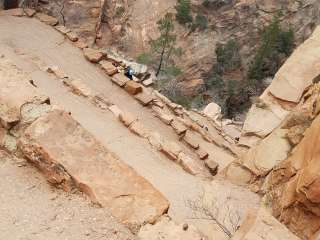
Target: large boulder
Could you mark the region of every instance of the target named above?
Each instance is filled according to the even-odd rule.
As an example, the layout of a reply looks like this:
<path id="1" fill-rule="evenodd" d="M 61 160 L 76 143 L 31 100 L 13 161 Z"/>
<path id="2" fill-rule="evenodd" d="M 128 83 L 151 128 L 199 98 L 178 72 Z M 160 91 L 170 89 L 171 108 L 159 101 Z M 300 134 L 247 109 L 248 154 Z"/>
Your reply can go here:
<path id="1" fill-rule="evenodd" d="M 221 115 L 221 107 L 217 104 L 213 102 L 209 104 L 204 108 L 203 113 L 214 120 L 218 119 Z"/>
<path id="2" fill-rule="evenodd" d="M 320 52 L 320 27 L 317 27 L 312 36 L 296 49 L 289 59 L 286 62 L 277 73 L 268 90 L 272 95 L 279 99 L 292 102 L 297 103 L 299 102 L 305 89 L 311 85 L 320 75 L 320 60 L 319 56 Z"/>
<path id="3" fill-rule="evenodd" d="M 248 152 L 241 156 L 240 160 L 243 166 L 247 168 L 257 176 L 264 176 L 268 174 L 275 166 L 287 158 L 288 155 L 291 150 L 291 146 L 286 138 L 287 130 L 283 129 L 277 129 L 271 134 L 266 138 L 260 142 L 257 146 L 252 147 Z"/>
<path id="4" fill-rule="evenodd" d="M 45 175 L 51 183 L 62 187 L 67 190 L 76 187 L 88 195 L 92 201 L 108 208 L 117 219 L 128 226 L 132 231 L 136 231 L 143 224 L 156 222 L 159 217 L 168 210 L 169 204 L 163 195 L 155 189 L 152 185 L 139 175 L 130 167 L 124 163 L 116 156 L 103 146 L 88 132 L 68 114 L 66 112 L 55 110 L 41 117 L 28 127 L 19 141 L 19 148 L 26 158 L 35 164 Z"/>
<path id="5" fill-rule="evenodd" d="M 320 227 L 320 165 L 319 163 L 320 153 L 318 145 L 320 141 L 320 115 L 313 122 L 310 128 L 305 132 L 303 140 L 297 145 L 289 158 L 277 166 L 272 172 L 266 185 L 267 194 L 274 197 L 271 199 L 274 213 L 280 220 L 287 224 L 288 228 L 304 239 L 313 239 Z"/>
<path id="6" fill-rule="evenodd" d="M 312 36 L 296 49 L 290 57 L 284 64 L 277 73 L 270 86 L 269 86 L 258 100 L 259 102 L 253 105 L 249 112 L 243 127 L 243 135 L 255 135 L 264 138 L 282 123 L 282 122 L 300 101 L 304 92 L 313 83 L 319 81 L 320 71 L 320 60 L 319 56 L 320 52 L 320 26 L 314 32 Z"/>
<path id="7" fill-rule="evenodd" d="M 265 103 L 268 104 L 264 107 L 253 105 L 249 111 L 243 127 L 243 135 L 255 135 L 263 138 L 270 134 L 272 131 L 278 127 L 289 113 L 290 112 L 281 108 L 274 109 L 270 106 L 275 104 L 269 103 Z"/>

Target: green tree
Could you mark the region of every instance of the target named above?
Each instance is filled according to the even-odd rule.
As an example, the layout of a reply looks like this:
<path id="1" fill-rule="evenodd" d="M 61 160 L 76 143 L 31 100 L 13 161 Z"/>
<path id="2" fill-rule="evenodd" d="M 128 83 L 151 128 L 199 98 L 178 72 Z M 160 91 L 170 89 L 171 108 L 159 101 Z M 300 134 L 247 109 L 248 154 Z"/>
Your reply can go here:
<path id="1" fill-rule="evenodd" d="M 224 72 L 234 70 L 240 67 L 241 67 L 241 58 L 239 53 L 240 47 L 239 49 L 239 45 L 235 40 L 231 39 L 225 44 L 218 44 L 216 49 L 217 63 L 216 70 L 219 74 L 223 74 Z"/>
<path id="2" fill-rule="evenodd" d="M 229 117 L 233 117 L 236 112 L 240 112 L 240 109 L 246 101 L 248 103 L 248 99 L 245 86 L 240 81 L 228 78 L 227 74 L 238 69 L 241 69 L 242 67 L 239 44 L 235 40 L 231 39 L 227 43 L 221 44 L 223 43 L 217 44 L 216 51 L 217 63 L 213 66 L 206 79 L 206 88 L 209 93 L 213 97 L 214 101 L 220 105 L 225 116 Z"/>
<path id="3" fill-rule="evenodd" d="M 174 33 L 174 29 L 173 18 L 172 14 L 168 13 L 165 16 L 157 22 L 158 28 L 160 34 L 159 38 L 155 39 L 150 42 L 151 46 L 152 52 L 158 56 L 159 60 L 156 73 L 157 77 L 162 70 L 164 66 L 165 65 L 171 60 L 174 55 L 178 55 L 182 53 L 180 48 L 175 48 L 176 39 L 176 35 Z"/>
<path id="4" fill-rule="evenodd" d="M 184 25 L 193 21 L 193 19 L 191 13 L 191 9 L 190 0 L 178 0 L 178 2 L 176 6 L 175 5 L 176 12 L 177 10 L 176 17 L 177 21 L 181 24 Z"/>
<path id="5" fill-rule="evenodd" d="M 290 55 L 293 49 L 294 45 L 294 33 L 292 29 L 286 30 L 282 30 L 278 16 L 273 19 L 273 21 L 261 31 L 261 42 L 256 54 L 250 67 L 248 74 L 248 78 L 252 85 L 256 85 L 261 82 L 265 78 L 274 75 L 278 70 L 282 63 L 284 59 Z"/>

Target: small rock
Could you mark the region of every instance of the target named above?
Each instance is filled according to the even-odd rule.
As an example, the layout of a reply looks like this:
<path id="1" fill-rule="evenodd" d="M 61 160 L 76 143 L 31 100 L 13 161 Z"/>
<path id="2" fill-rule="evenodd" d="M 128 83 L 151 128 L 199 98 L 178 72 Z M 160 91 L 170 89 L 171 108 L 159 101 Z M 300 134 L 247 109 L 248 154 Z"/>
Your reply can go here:
<path id="1" fill-rule="evenodd" d="M 9 15 L 17 17 L 21 17 L 25 15 L 22 8 L 14 8 L 16 9 L 11 9 L 3 11 L 5 14 L 9 14 Z"/>
<path id="2" fill-rule="evenodd" d="M 79 39 L 78 35 L 74 32 L 70 31 L 71 32 L 66 33 L 66 35 L 70 41 L 75 42 L 79 40 Z"/>
<path id="3" fill-rule="evenodd" d="M 135 83 L 137 82 L 130 80 L 132 81 L 128 81 L 125 85 L 125 89 L 129 94 L 134 95 L 135 95 L 142 92 L 143 91 L 142 87 L 139 83 Z"/>
<path id="4" fill-rule="evenodd" d="M 36 13 L 37 12 L 33 9 L 27 8 L 28 9 L 24 9 L 25 14 L 29 17 L 33 17 Z"/>
<path id="5" fill-rule="evenodd" d="M 129 127 L 131 124 L 137 120 L 138 119 L 131 114 L 132 113 L 122 112 L 121 114 L 120 112 L 119 119 L 125 126 Z"/>
<path id="6" fill-rule="evenodd" d="M 68 86 L 73 93 L 80 96 L 87 97 L 91 96 L 92 95 L 92 91 L 89 86 L 86 85 L 86 84 L 79 80 L 76 80 L 64 79 L 63 82 L 66 86 Z"/>
<path id="7" fill-rule="evenodd" d="M 202 170 L 199 161 L 198 161 L 190 156 L 182 152 L 181 152 L 178 157 L 178 161 L 181 166 L 182 166 L 185 171 L 193 175 L 201 174 Z"/>
<path id="8" fill-rule="evenodd" d="M 56 18 L 43 13 L 37 13 L 36 16 L 40 21 L 45 23 L 46 24 L 53 26 L 57 25 L 58 24 L 58 20 Z"/>
<path id="9" fill-rule="evenodd" d="M 89 61 L 93 63 L 97 63 L 104 57 L 102 53 L 98 50 L 90 48 L 84 48 L 83 51 L 85 58 Z"/>
<path id="10" fill-rule="evenodd" d="M 172 124 L 171 123 L 174 119 L 175 118 L 171 115 L 166 113 L 165 111 L 158 107 L 153 106 L 152 109 L 154 110 L 156 117 L 157 117 L 163 122 L 168 125 Z"/>
<path id="11" fill-rule="evenodd" d="M 108 76 L 112 76 L 116 74 L 117 72 L 118 74 L 118 69 L 109 61 L 104 60 L 100 62 L 100 64 L 101 68 L 105 71 Z"/>
<path id="12" fill-rule="evenodd" d="M 153 133 L 152 131 L 148 137 L 148 140 L 150 144 L 158 150 L 160 151 L 162 148 L 163 143 L 164 141 L 161 135 L 159 134 L 161 133 L 155 132 L 153 130 Z"/>
<path id="13" fill-rule="evenodd" d="M 205 161 L 205 165 L 209 170 L 212 175 L 213 176 L 214 176 L 218 173 L 218 169 L 219 165 L 217 162 L 212 159 L 208 159 Z"/>
<path id="14" fill-rule="evenodd" d="M 154 239 L 161 240 L 203 240 L 207 239 L 197 228 L 192 225 L 188 225 L 187 231 L 183 228 L 185 228 L 185 224 L 181 226 L 174 222 L 168 217 L 167 216 L 163 216 L 163 217 L 153 225 L 149 224 L 142 227 L 138 234 L 138 239 L 143 240 L 156 240 Z"/>
<path id="15" fill-rule="evenodd" d="M 86 40 L 80 39 L 78 41 L 74 43 L 75 46 L 81 49 L 83 49 L 88 48 L 88 44 L 84 41 Z"/>
<path id="16" fill-rule="evenodd" d="M 122 112 L 117 105 L 113 105 L 108 108 L 118 119 L 122 113 Z"/>
<path id="17" fill-rule="evenodd" d="M 157 99 L 156 98 L 153 102 L 153 105 L 159 107 L 160 108 L 164 108 L 165 105 L 164 104 L 161 100 Z"/>
<path id="18" fill-rule="evenodd" d="M 134 121 L 129 127 L 130 130 L 137 135 L 144 138 L 148 137 L 148 132 L 144 127 L 139 121 Z"/>
<path id="19" fill-rule="evenodd" d="M 183 228 L 184 231 L 187 231 L 189 226 L 188 225 L 187 223 L 184 223 L 182 228 Z"/>
<path id="20" fill-rule="evenodd" d="M 195 149 L 198 149 L 199 148 L 199 144 L 197 140 L 198 139 L 195 139 L 194 135 L 189 131 L 187 131 L 183 138 L 184 141 L 190 146 Z"/>
<path id="21" fill-rule="evenodd" d="M 117 84 L 118 86 L 123 87 L 127 84 L 126 83 L 130 81 L 129 78 L 128 78 L 124 75 L 120 73 L 116 74 L 111 78 L 111 81 Z"/>
<path id="22" fill-rule="evenodd" d="M 196 150 L 196 153 L 201 160 L 206 160 L 204 159 L 208 158 L 209 154 L 204 150 L 200 147 Z"/>
<path id="23" fill-rule="evenodd" d="M 187 131 L 187 127 L 186 127 L 180 122 L 177 120 L 173 120 L 175 121 L 172 121 L 171 125 L 174 130 L 178 135 L 182 135 L 183 134 Z"/>
<path id="24" fill-rule="evenodd" d="M 53 73 L 51 74 L 57 75 L 55 76 L 61 79 L 68 78 L 68 76 L 57 66 L 50 66 L 46 68 L 46 71 L 49 73 Z"/>
<path id="25" fill-rule="evenodd" d="M 151 94 L 148 94 L 144 92 L 142 92 L 134 96 L 143 106 L 146 106 L 151 103 L 154 99 Z"/>
<path id="26" fill-rule="evenodd" d="M 63 34 L 66 34 L 70 32 L 71 30 L 66 27 L 62 25 L 59 25 L 55 27 L 56 30 Z"/>
<path id="27" fill-rule="evenodd" d="M 179 155 L 182 151 L 181 147 L 177 144 L 176 143 L 171 141 L 172 142 L 167 141 L 163 143 L 161 151 L 165 154 L 170 158 L 173 160 L 178 160 L 178 157 Z"/>

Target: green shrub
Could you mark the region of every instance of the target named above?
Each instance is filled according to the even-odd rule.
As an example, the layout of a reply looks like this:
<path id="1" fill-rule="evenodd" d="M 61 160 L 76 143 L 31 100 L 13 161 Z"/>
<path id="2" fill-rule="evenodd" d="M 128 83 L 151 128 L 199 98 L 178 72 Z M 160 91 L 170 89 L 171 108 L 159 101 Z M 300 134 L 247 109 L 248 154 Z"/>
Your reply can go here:
<path id="1" fill-rule="evenodd" d="M 246 104 L 244 103 L 248 101 L 246 89 L 240 81 L 235 81 L 232 79 L 225 79 L 228 72 L 236 70 L 242 67 L 240 54 L 239 51 L 240 50 L 239 45 L 235 40 L 230 40 L 224 44 L 217 44 L 216 51 L 217 63 L 214 65 L 206 78 L 206 88 L 207 90 L 213 98 L 215 102 L 221 106 L 223 114 L 228 117 L 233 117 L 235 113 L 240 112 L 240 105 Z"/>
<path id="2" fill-rule="evenodd" d="M 192 30 L 198 29 L 200 30 L 204 30 L 208 28 L 208 21 L 206 17 L 204 15 L 198 14 L 195 19 L 195 21 L 192 26 Z"/>
<path id="3" fill-rule="evenodd" d="M 202 3 L 203 6 L 205 7 L 209 7 L 210 3 L 210 1 L 208 0 L 204 0 Z"/>
<path id="4" fill-rule="evenodd" d="M 152 61 L 152 57 L 150 53 L 144 53 L 140 54 L 137 58 L 137 62 L 141 64 L 148 64 Z"/>
<path id="5" fill-rule="evenodd" d="M 261 82 L 264 78 L 272 76 L 277 72 L 281 65 L 284 59 L 290 55 L 293 49 L 294 45 L 294 33 L 292 29 L 287 30 L 281 29 L 279 18 L 275 17 L 272 22 L 261 31 L 261 42 L 256 54 L 251 65 L 249 69 L 248 76 L 249 81 L 253 84 L 257 84 Z"/>
<path id="6" fill-rule="evenodd" d="M 213 69 L 207 78 L 205 82 L 206 86 L 207 89 L 210 90 L 214 88 L 217 89 L 223 89 L 225 85 L 221 75 L 220 75 Z"/>
<path id="7" fill-rule="evenodd" d="M 191 11 L 190 0 L 178 0 L 178 2 L 176 6 L 175 7 L 176 11 L 177 11 L 176 15 L 176 19 L 180 24 L 184 25 L 193 21 L 192 14 L 191 16 Z"/>
<path id="8" fill-rule="evenodd" d="M 169 65 L 171 66 L 166 66 L 163 71 L 165 71 L 163 72 L 170 76 L 176 77 L 182 73 L 181 69 L 174 65 Z"/>
<path id="9" fill-rule="evenodd" d="M 118 17 L 122 17 L 125 11 L 125 8 L 122 6 L 120 6 L 116 8 L 116 11 L 115 16 Z"/>
<path id="10" fill-rule="evenodd" d="M 238 43 L 234 40 L 230 40 L 225 44 L 218 44 L 216 49 L 217 63 L 217 68 L 216 70 L 221 74 L 222 74 L 227 71 L 235 70 L 241 66 L 241 58 L 239 52 L 239 47 Z"/>

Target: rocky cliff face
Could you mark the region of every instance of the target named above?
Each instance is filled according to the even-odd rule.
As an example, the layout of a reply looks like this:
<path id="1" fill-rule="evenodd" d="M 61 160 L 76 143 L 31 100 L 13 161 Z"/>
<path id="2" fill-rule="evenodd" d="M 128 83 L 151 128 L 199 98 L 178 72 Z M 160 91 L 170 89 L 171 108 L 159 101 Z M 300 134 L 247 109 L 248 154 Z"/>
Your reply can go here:
<path id="1" fill-rule="evenodd" d="M 271 84 L 258 101 L 250 110 L 244 125 L 239 144 L 250 149 L 236 161 L 226 168 L 226 176 L 232 181 L 244 184 L 251 184 L 251 189 L 265 196 L 265 203 L 271 206 L 274 215 L 294 232 L 303 239 L 318 239 L 320 226 L 319 203 L 319 151 L 317 145 L 319 141 L 319 125 L 320 101 L 319 97 L 320 55 L 320 28 L 318 27 L 310 38 L 306 41 L 296 50 L 279 71 Z M 238 173 L 234 174 L 236 168 Z"/>
<path id="2" fill-rule="evenodd" d="M 284 25 L 291 26 L 296 34 L 296 41 L 297 45 L 309 37 L 320 20 L 320 4 L 318 0 L 302 1 L 291 1 L 287 0 L 281 1 L 266 0 L 252 1 L 245 0 L 229 1 L 210 1 L 204 6 L 203 1 L 195 0 L 191 2 L 193 15 L 202 14 L 208 19 L 208 28 L 204 30 L 189 31 L 191 30 L 176 23 L 175 30 L 178 38 L 177 45 L 183 49 L 183 54 L 180 59 L 176 59 L 176 63 L 181 69 L 183 73 L 179 78 L 180 82 L 200 78 L 209 71 L 216 60 L 215 52 L 216 44 L 220 42 L 224 43 L 231 39 L 235 39 L 241 47 L 240 51 L 243 61 L 244 72 L 253 56 L 257 47 L 259 36 L 259 30 L 270 21 L 280 9 L 282 13 L 281 21 Z M 101 1 L 66 1 L 64 9 L 61 1 L 52 1 L 47 5 L 41 6 L 61 19 L 63 14 L 67 25 L 77 31 L 81 36 L 93 40 L 95 33 L 95 27 L 103 6 L 104 12 L 101 28 L 97 34 L 97 44 L 104 47 L 111 46 L 129 56 L 134 58 L 149 49 L 149 41 L 158 36 L 157 21 L 167 12 L 175 12 L 176 0 L 155 1 L 147 0 L 141 0 Z M 243 78 L 242 73 L 239 80 Z"/>

